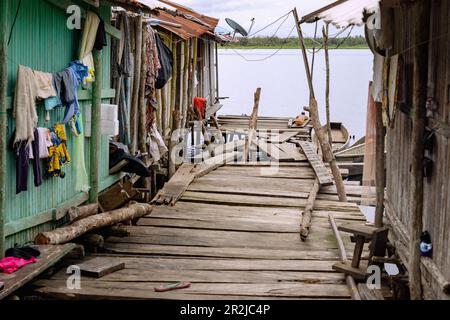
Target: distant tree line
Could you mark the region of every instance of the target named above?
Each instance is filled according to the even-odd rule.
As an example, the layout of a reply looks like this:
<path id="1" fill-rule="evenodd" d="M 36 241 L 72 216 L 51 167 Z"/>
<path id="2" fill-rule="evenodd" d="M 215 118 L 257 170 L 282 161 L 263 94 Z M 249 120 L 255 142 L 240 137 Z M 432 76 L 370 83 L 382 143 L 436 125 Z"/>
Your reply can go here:
<path id="1" fill-rule="evenodd" d="M 270 37 L 255 37 L 253 38 L 237 38 L 238 42 L 224 45 L 223 47 L 242 48 L 299 48 L 299 40 L 295 37 L 288 38 Z M 331 38 L 329 40 L 329 45 L 330 49 L 335 48 L 338 46 L 342 48 L 367 48 L 367 43 L 365 37 L 361 36 L 351 36 L 353 37 Z M 323 38 L 318 38 L 314 39 L 310 38 L 305 38 L 305 42 L 307 47 L 311 48 L 315 45 L 316 48 L 320 47 L 323 42 Z"/>

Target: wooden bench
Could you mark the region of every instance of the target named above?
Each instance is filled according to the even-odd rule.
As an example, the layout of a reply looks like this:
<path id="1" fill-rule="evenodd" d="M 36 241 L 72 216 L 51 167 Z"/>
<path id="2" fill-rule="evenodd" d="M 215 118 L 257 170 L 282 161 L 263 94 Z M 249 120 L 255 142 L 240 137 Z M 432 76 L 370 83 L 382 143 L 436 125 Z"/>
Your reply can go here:
<path id="1" fill-rule="evenodd" d="M 388 238 L 388 228 L 377 228 L 372 226 L 350 223 L 352 224 L 345 224 L 338 227 L 338 230 L 352 234 L 355 241 L 355 246 L 352 261 L 350 262 L 341 262 L 333 265 L 333 269 L 353 276 L 356 278 L 365 278 L 368 266 L 375 264 L 382 266 L 382 264 L 373 262 L 371 257 L 384 257 L 386 253 Z M 361 261 L 364 248 L 364 244 L 369 241 L 369 255 L 367 263 Z"/>

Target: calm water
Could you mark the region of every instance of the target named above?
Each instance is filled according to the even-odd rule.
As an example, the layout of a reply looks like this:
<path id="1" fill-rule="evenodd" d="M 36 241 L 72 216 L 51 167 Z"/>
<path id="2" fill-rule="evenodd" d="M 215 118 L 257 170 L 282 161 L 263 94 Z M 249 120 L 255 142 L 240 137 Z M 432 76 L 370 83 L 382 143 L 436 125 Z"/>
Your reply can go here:
<path id="1" fill-rule="evenodd" d="M 258 49 L 254 50 L 237 50 L 225 49 L 219 51 L 220 87 L 220 95 L 231 99 L 223 100 L 224 106 L 219 114 L 251 114 L 253 103 L 253 94 L 257 87 L 262 87 L 259 115 L 266 116 L 277 116 L 296 117 L 308 103 L 309 92 L 304 69 L 301 51 L 296 49 L 283 49 L 276 55 L 264 61 L 252 62 L 245 61 L 239 54 L 250 60 L 259 60 L 273 54 L 275 50 Z M 357 139 L 365 135 L 366 111 L 367 106 L 368 84 L 372 77 L 372 67 L 373 57 L 370 50 L 330 50 L 331 80 L 330 100 L 331 104 L 331 120 L 345 123 L 351 135 L 355 135 Z M 325 64 L 324 55 L 322 51 L 316 54 L 314 72 L 314 85 L 322 120 L 325 124 Z"/>

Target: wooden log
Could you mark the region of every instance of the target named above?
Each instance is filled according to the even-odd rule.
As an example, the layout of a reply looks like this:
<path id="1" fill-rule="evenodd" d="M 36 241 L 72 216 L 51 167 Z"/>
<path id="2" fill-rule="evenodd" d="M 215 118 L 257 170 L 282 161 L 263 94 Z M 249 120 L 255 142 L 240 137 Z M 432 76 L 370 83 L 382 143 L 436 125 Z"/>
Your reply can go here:
<path id="1" fill-rule="evenodd" d="M 411 149 L 412 154 L 411 169 L 410 202 L 411 200 L 410 225 L 410 240 L 409 251 L 410 261 L 409 265 L 410 293 L 412 300 L 418 300 L 422 299 L 422 292 L 420 262 L 421 256 L 419 250 L 420 237 L 423 230 L 423 197 L 424 185 L 423 181 L 424 177 L 423 172 L 424 146 L 423 140 L 425 131 L 426 119 L 426 110 L 425 106 L 427 97 L 426 92 L 427 85 L 428 49 L 427 51 L 430 25 L 429 27 L 430 1 L 421 1 L 413 4 L 413 43 L 415 44 L 413 48 L 413 59 L 414 63 L 413 74 L 412 130 Z"/>
<path id="2" fill-rule="evenodd" d="M 151 213 L 153 207 L 150 204 L 134 203 L 126 207 L 116 210 L 88 217 L 78 221 L 68 226 L 56 229 L 55 230 L 38 234 L 35 240 L 35 244 L 64 244 L 90 231 L 104 227 L 111 226 L 117 223 L 142 217 Z"/>
<path id="3" fill-rule="evenodd" d="M 137 150 L 138 142 L 138 131 L 139 97 L 139 92 L 141 73 L 142 47 L 143 20 L 143 17 L 140 15 L 135 18 L 135 55 L 134 68 L 133 89 L 131 107 L 130 115 L 131 143 L 130 150 L 131 154 L 135 154 Z"/>
<path id="4" fill-rule="evenodd" d="M 247 161 L 249 156 L 249 150 L 252 143 L 253 139 L 256 134 L 255 130 L 257 129 L 257 124 L 258 114 L 259 104 L 261 93 L 261 88 L 257 88 L 257 89 L 254 95 L 254 104 L 251 117 L 250 116 L 249 125 L 249 130 L 248 135 L 246 139 L 244 150 L 244 161 Z"/>
<path id="5" fill-rule="evenodd" d="M 314 208 L 314 204 L 318 193 L 320 188 L 319 180 L 316 178 L 314 182 L 314 184 L 310 193 L 304 210 L 302 216 L 302 220 L 300 230 L 300 236 L 302 241 L 306 241 L 307 238 L 309 234 L 311 223 L 312 213 Z"/>
<path id="6" fill-rule="evenodd" d="M 332 214 L 328 215 L 331 227 L 335 236 L 339 251 L 340 259 L 341 257 L 341 262 L 343 263 L 347 262 L 347 255 L 345 246 L 341 237 L 335 220 Z M 353 277 L 349 275 L 346 275 L 346 282 L 351 291 L 351 293 L 352 299 L 357 300 L 361 300 L 361 296 L 360 295 Z"/>
<path id="7" fill-rule="evenodd" d="M 385 189 L 386 182 L 385 161 L 385 129 L 383 123 L 382 107 L 381 103 L 376 103 L 376 202 L 375 225 L 378 229 L 379 228 L 383 227 L 384 201 Z"/>
<path id="8" fill-rule="evenodd" d="M 77 207 L 72 207 L 68 210 L 67 215 L 70 224 L 71 223 L 72 223 L 90 216 L 97 214 L 99 208 L 98 203 L 93 203 L 95 204 L 90 204 L 85 206 Z"/>

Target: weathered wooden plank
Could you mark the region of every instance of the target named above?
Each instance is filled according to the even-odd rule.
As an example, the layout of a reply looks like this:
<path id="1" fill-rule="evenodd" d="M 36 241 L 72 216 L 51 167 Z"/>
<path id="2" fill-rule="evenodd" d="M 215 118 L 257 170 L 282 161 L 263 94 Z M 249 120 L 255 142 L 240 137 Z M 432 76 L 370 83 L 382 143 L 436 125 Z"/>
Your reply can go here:
<path id="1" fill-rule="evenodd" d="M 285 132 L 279 135 L 273 136 L 267 140 L 269 141 L 267 142 L 275 143 L 279 143 L 281 144 L 286 142 L 292 138 L 304 132 L 304 130 L 299 130 L 297 131 Z"/>
<path id="2" fill-rule="evenodd" d="M 195 172 L 194 174 L 195 165 L 191 164 L 183 164 L 169 182 L 166 183 L 164 187 L 160 190 L 151 203 L 158 204 L 169 204 L 174 205 L 182 195 L 189 185 L 195 178 Z"/>
<path id="3" fill-rule="evenodd" d="M 218 248 L 198 246 L 172 246 L 162 245 L 140 244 L 118 243 L 106 243 L 105 246 L 106 249 L 116 253 L 134 254 L 157 255 L 188 257 L 204 257 L 227 258 L 258 259 L 277 259 L 281 260 L 304 259 L 312 259 L 316 254 L 312 251 L 308 250 L 304 251 L 297 250 L 250 248 L 234 248 L 222 247 Z M 319 255 L 321 260 L 323 255 Z"/>
<path id="4" fill-rule="evenodd" d="M 100 278 L 105 276 L 109 274 L 125 268 L 125 263 L 113 260 L 106 257 L 94 257 L 83 261 L 77 265 L 80 269 L 82 275 L 90 277 Z M 67 273 L 65 273 L 66 277 L 67 279 Z"/>
<path id="5" fill-rule="evenodd" d="M 161 282 L 140 282 L 136 283 L 132 282 L 124 283 L 122 282 L 84 281 L 81 289 L 76 291 L 68 289 L 65 280 L 39 280 L 36 285 L 44 287 L 37 290 L 38 292 L 45 293 L 50 296 L 55 296 L 63 299 L 63 295 L 94 298 L 137 299 L 206 299 L 206 297 L 212 297 L 221 299 L 225 298 L 227 299 L 247 297 L 252 298 L 256 297 L 285 298 L 314 298 L 318 297 L 329 298 L 348 298 L 350 295 L 348 288 L 344 285 L 338 284 L 306 284 L 302 283 L 258 284 L 254 284 L 250 286 L 247 284 L 197 283 L 189 288 L 174 292 L 170 292 L 160 293 L 154 292 L 154 288 L 162 284 Z"/>
<path id="6" fill-rule="evenodd" d="M 292 282 L 301 283 L 305 282 L 310 283 L 334 284 L 339 283 L 345 283 L 345 279 L 344 275 L 333 272 L 310 272 L 288 271 L 251 271 L 205 270 L 175 270 L 153 269 L 149 268 L 144 270 L 134 269 L 127 269 L 121 270 L 98 279 L 103 282 L 109 281 L 120 282 L 174 282 L 182 280 L 194 283 L 262 283 Z M 65 270 L 62 270 L 52 277 L 52 280 L 63 280 L 69 277 Z M 92 280 L 82 276 L 81 282 Z"/>
<path id="7" fill-rule="evenodd" d="M 313 147 L 311 142 L 304 141 L 300 141 L 299 144 L 316 174 L 318 179 L 321 186 L 333 185 L 333 181 L 329 173 L 322 160 L 318 156 Z"/>

